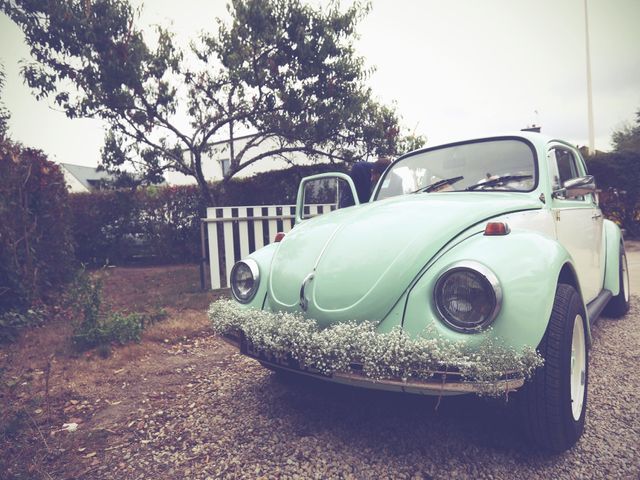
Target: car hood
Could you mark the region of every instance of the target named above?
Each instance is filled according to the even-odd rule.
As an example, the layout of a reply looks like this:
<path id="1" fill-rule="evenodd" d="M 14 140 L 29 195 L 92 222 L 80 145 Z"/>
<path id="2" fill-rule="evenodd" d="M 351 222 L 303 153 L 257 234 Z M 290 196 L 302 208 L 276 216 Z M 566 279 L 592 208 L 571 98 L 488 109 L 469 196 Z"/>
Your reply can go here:
<path id="1" fill-rule="evenodd" d="M 274 256 L 269 275 L 269 305 L 272 310 L 300 311 L 301 288 L 305 282 L 304 295 L 308 302 L 306 314 L 324 327 L 339 321 L 357 320 L 382 321 L 404 291 L 419 272 L 450 240 L 473 225 L 495 216 L 511 212 L 541 208 L 540 202 L 526 195 L 502 193 L 471 192 L 465 193 L 408 195 L 348 208 L 309 220 L 297 226 L 284 238 Z"/>

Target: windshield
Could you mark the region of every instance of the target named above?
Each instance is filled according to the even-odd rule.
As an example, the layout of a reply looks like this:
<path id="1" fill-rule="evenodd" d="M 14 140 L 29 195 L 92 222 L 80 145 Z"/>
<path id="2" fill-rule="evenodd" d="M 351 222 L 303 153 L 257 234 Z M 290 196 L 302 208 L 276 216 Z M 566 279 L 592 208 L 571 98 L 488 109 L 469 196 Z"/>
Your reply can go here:
<path id="1" fill-rule="evenodd" d="M 411 155 L 396 162 L 386 171 L 375 200 L 404 194 L 465 191 L 508 191 L 527 192 L 535 189 L 536 181 L 535 156 L 532 147 L 522 140 L 508 139 L 498 139 L 456 144 Z"/>

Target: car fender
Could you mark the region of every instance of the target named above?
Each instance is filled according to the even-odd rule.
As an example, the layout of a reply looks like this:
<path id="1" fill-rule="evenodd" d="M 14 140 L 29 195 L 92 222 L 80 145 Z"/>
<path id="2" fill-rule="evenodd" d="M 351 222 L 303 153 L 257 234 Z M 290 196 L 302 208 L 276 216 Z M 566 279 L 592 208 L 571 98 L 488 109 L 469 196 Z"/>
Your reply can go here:
<path id="1" fill-rule="evenodd" d="M 604 220 L 603 225 L 604 244 L 606 249 L 605 267 L 604 284 L 603 288 L 609 290 L 614 296 L 618 295 L 620 290 L 619 276 L 620 247 L 622 240 L 622 234 L 618 225 L 609 220 Z"/>
<path id="2" fill-rule="evenodd" d="M 267 245 L 253 252 L 243 259 L 251 258 L 258 264 L 260 278 L 257 292 L 251 301 L 245 304 L 237 303 L 241 307 L 246 308 L 263 309 L 266 300 L 268 288 L 268 280 L 270 272 L 272 260 L 276 251 L 280 244 L 280 242 L 276 242 Z M 281 241 L 285 241 L 286 237 L 285 238 Z"/>
<path id="3" fill-rule="evenodd" d="M 514 348 L 537 347 L 544 335 L 553 306 L 558 281 L 563 270 L 569 268 L 573 276 L 576 289 L 581 293 L 572 258 L 565 248 L 553 239 L 539 232 L 523 230 L 515 231 L 503 236 L 487 236 L 476 234 L 457 244 L 433 261 L 414 285 L 408 295 L 402 327 L 411 335 L 432 335 L 437 334 L 453 341 L 463 341 L 471 346 L 478 345 L 492 339 Z M 457 333 L 446 326 L 436 309 L 433 292 L 437 279 L 456 262 L 473 260 L 489 268 L 499 280 L 503 298 L 500 311 L 490 327 L 478 333 Z M 585 325 L 588 331 L 588 325 L 585 318 Z"/>

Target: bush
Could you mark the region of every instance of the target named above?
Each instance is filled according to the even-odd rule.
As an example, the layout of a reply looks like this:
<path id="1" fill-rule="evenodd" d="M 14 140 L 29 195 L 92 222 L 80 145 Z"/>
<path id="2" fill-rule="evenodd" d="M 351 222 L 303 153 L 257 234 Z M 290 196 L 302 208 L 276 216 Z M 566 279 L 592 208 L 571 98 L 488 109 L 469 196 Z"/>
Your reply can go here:
<path id="1" fill-rule="evenodd" d="M 279 205 L 290 205 L 295 204 L 298 188 L 301 179 L 307 176 L 330 171 L 346 172 L 350 171 L 350 165 L 345 163 L 337 164 L 322 164 L 299 166 L 293 166 L 287 169 L 260 173 L 248 178 L 234 179 L 226 183 L 220 182 L 213 184 L 213 195 L 216 201 L 216 206 Z"/>
<path id="2" fill-rule="evenodd" d="M 593 157 L 586 157 L 590 173 L 595 176 L 598 186 L 601 191 L 600 198 L 600 206 L 606 216 L 621 225 L 626 231 L 629 237 L 640 237 L 640 225 L 638 221 L 640 214 L 640 153 L 632 152 L 616 152 L 605 154 L 600 154 Z"/>
<path id="3" fill-rule="evenodd" d="M 73 213 L 73 232 L 78 260 L 86 264 L 101 265 L 108 263 L 128 263 L 141 257 L 152 259 L 157 263 L 196 262 L 200 259 L 200 218 L 205 216 L 206 206 L 197 186 L 150 187 L 134 191 L 104 191 L 71 195 L 71 206 Z M 210 185 L 217 206 L 274 205 L 295 203 L 298 185 L 302 177 L 329 170 L 345 171 L 348 166 L 321 164 L 259 174 L 246 179 L 234 179 L 226 183 L 220 182 Z"/>
<path id="4" fill-rule="evenodd" d="M 13 310 L 24 312 L 35 302 L 47 300 L 73 277 L 75 266 L 73 244 L 69 221 L 68 196 L 63 176 L 57 165 L 47 160 L 46 156 L 38 150 L 28 149 L 5 140 L 0 143 L 0 314 Z"/>
<path id="5" fill-rule="evenodd" d="M 17 310 L 10 310 L 0 313 L 0 344 L 14 341 L 17 337 L 21 329 L 42 324 L 47 315 L 46 309 L 42 308 L 31 308 L 25 311 Z"/>
<path id="6" fill-rule="evenodd" d="M 76 280 L 69 295 L 69 299 L 79 315 L 81 320 L 76 324 L 72 337 L 72 344 L 76 350 L 83 351 L 98 346 L 107 346 L 113 343 L 125 344 L 134 341 L 139 341 L 145 324 L 143 315 L 137 314 L 124 314 L 104 309 L 102 305 L 101 283 L 90 279 L 86 273 L 81 273 Z"/>
<path id="7" fill-rule="evenodd" d="M 122 263 L 139 256 L 156 257 L 164 262 L 187 261 L 195 261 L 199 256 L 199 226 L 200 194 L 195 186 L 151 188 L 135 191 L 106 191 L 91 193 L 73 194 L 70 200 L 73 212 L 73 230 L 76 246 L 76 255 L 81 262 L 89 264 Z"/>

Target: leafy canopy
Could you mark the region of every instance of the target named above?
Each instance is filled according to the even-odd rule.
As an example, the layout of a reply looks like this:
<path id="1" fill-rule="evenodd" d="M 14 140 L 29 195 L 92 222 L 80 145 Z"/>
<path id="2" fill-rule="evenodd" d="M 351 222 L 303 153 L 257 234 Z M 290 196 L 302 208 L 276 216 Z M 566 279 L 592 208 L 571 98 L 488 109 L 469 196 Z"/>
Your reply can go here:
<path id="1" fill-rule="evenodd" d="M 640 154 L 640 108 L 636 113 L 635 125 L 628 125 L 616 131 L 612 135 L 612 142 L 615 152 L 621 152 L 626 151 Z"/>
<path id="2" fill-rule="evenodd" d="M 0 63 L 0 141 L 6 136 L 8 129 L 8 122 L 10 118 L 10 114 L 4 105 L 2 101 L 2 94 L 4 89 L 6 77 L 5 78 L 4 66 Z"/>
<path id="3" fill-rule="evenodd" d="M 300 152 L 308 156 L 353 161 L 373 155 L 397 154 L 400 145 L 405 145 L 395 107 L 378 104 L 366 83 L 369 73 L 353 46 L 357 25 L 370 7 L 356 2 L 342 12 L 336 2 L 325 8 L 314 8 L 297 0 L 230 0 L 230 22 L 218 21 L 216 30 L 201 33 L 185 52 L 177 47 L 170 32 L 159 25 L 151 34 L 138 25 L 139 12 L 125 0 L 0 0 L 0 7 L 24 32 L 33 61 L 22 69 L 24 77 L 38 98 L 50 98 L 71 117 L 99 117 L 109 124 L 102 153 L 102 163 L 113 172 L 131 164 L 148 178 L 159 179 L 163 171 L 174 170 L 196 178 L 206 198 L 211 201 L 202 166 L 215 152 L 215 141 L 252 133 L 245 142 L 229 147 L 230 167 L 226 179 L 264 158 Z M 408 139 L 410 145 L 425 143 L 421 136 Z"/>

